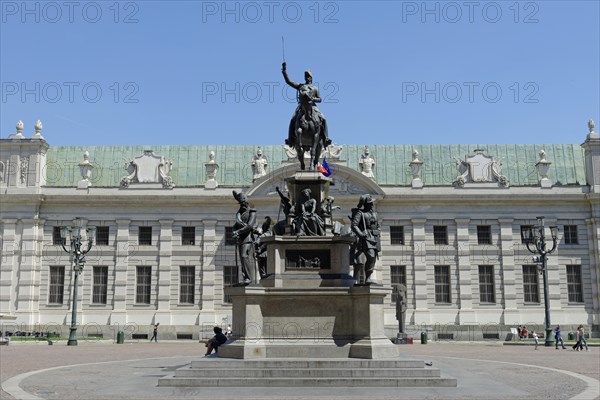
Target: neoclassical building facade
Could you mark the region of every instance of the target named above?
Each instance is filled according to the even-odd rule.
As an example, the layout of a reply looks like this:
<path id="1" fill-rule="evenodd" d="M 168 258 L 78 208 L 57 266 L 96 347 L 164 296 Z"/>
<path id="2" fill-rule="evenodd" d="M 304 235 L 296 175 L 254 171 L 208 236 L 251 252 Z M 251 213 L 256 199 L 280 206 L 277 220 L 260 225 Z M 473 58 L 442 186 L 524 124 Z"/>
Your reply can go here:
<path id="1" fill-rule="evenodd" d="M 285 188 L 285 179 L 298 168 L 293 150 L 280 145 L 242 146 L 139 146 L 103 147 L 51 146 L 41 134 L 41 123 L 36 124 L 33 137 L 25 137 L 22 122 L 15 133 L 0 141 L 0 243 L 0 314 L 17 318 L 4 326 L 4 330 L 67 331 L 71 320 L 73 270 L 70 255 L 62 249 L 61 227 L 78 223 L 83 227 L 95 227 L 94 244 L 79 278 L 78 309 L 79 335 L 110 337 L 122 329 L 128 338 L 145 339 L 154 323 L 160 322 L 163 338 L 195 339 L 204 326 L 231 323 L 231 304 L 223 289 L 238 281 L 237 258 L 231 231 L 237 206 L 231 190 L 244 190 L 257 212 L 259 225 L 267 215 L 275 221 L 284 218 L 275 187 Z M 526 145 L 332 145 L 324 155 L 331 168 L 333 183 L 328 194 L 336 199 L 333 219 L 345 225 L 361 194 L 372 193 L 382 228 L 382 250 L 376 266 L 375 280 L 386 285 L 406 285 L 406 320 L 409 331 L 431 329 L 444 339 L 503 339 L 512 326 L 527 325 L 544 329 L 544 294 L 540 270 L 522 240 L 521 231 L 537 223 L 536 216 L 543 216 L 549 241 L 551 225 L 559 228 L 557 249 L 547 259 L 551 323 L 569 326 L 583 324 L 597 337 L 600 333 L 600 139 L 590 120 L 588 136 L 582 131 L 582 144 Z M 386 298 L 385 324 L 392 337 L 397 330 L 395 297 Z"/>

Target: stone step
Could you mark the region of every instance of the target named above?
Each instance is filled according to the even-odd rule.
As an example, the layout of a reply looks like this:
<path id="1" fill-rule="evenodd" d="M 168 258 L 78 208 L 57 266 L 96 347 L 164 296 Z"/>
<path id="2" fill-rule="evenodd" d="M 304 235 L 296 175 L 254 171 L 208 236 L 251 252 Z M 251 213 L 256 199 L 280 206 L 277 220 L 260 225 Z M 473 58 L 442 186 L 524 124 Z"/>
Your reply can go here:
<path id="1" fill-rule="evenodd" d="M 177 387 L 456 387 L 457 383 L 456 379 L 435 377 L 425 378 L 414 377 L 402 378 L 299 378 L 244 378 L 234 377 L 216 378 L 212 377 L 208 378 L 177 378 L 172 376 L 159 379 L 158 386 Z"/>
<path id="2" fill-rule="evenodd" d="M 216 368 L 221 369 L 267 368 L 270 369 L 297 369 L 301 368 L 314 369 L 325 369 L 348 368 L 358 369 L 371 368 L 424 368 L 424 361 L 414 360 L 404 360 L 386 359 L 382 360 L 360 359 L 291 359 L 266 359 L 256 360 L 248 359 L 242 360 L 219 358 L 205 358 L 191 362 L 191 369 L 201 369 L 205 368 L 212 369 Z"/>
<path id="3" fill-rule="evenodd" d="M 198 378 L 222 378 L 225 374 L 227 378 L 327 378 L 398 378 L 421 377 L 425 378 L 430 377 L 440 377 L 440 369 L 410 368 L 365 368 L 361 369 L 349 368 L 323 369 L 299 368 L 276 368 L 228 369 L 214 368 L 214 364 L 212 369 L 202 368 L 203 369 L 192 368 L 182 368 L 175 371 L 174 378 L 181 378 L 191 377 Z"/>

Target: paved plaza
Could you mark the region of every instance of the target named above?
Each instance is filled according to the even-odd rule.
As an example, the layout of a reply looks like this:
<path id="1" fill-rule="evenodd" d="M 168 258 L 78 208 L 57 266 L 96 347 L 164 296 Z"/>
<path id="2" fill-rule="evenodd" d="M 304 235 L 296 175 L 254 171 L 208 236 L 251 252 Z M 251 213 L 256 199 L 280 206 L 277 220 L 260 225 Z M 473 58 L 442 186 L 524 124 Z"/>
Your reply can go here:
<path id="1" fill-rule="evenodd" d="M 594 346 L 589 353 L 540 347 L 536 352 L 533 346 L 503 346 L 499 343 L 467 342 L 437 342 L 426 344 L 402 345 L 402 359 L 418 359 L 431 362 L 433 367 L 441 369 L 442 376 L 458 378 L 458 388 L 250 388 L 243 387 L 183 388 L 157 387 L 157 380 L 194 360 L 202 359 L 204 346 L 196 342 L 161 342 L 157 343 L 139 342 L 119 345 L 104 341 L 93 343 L 82 342 L 76 347 L 68 347 L 63 342 L 49 346 L 43 342 L 36 344 L 15 344 L 0 347 L 0 377 L 2 384 L 1 399 L 176 399 L 183 398 L 206 399 L 462 399 L 600 399 L 600 348 Z M 217 369 L 220 363 L 215 358 L 205 358 L 203 362 L 214 363 Z"/>

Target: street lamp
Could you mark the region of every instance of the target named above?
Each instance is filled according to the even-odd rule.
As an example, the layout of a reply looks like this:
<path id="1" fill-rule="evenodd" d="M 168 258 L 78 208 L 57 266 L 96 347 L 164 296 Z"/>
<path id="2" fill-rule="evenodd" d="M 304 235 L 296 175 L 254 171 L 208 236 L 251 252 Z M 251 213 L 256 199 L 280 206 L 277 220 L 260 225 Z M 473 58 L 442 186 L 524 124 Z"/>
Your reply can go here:
<path id="1" fill-rule="evenodd" d="M 96 229 L 95 227 L 86 227 L 87 248 L 82 251 L 82 238 L 81 234 L 83 222 L 80 218 L 76 218 L 74 226 L 66 227 L 61 227 L 61 243 L 63 250 L 71 255 L 71 260 L 74 273 L 72 311 L 70 333 L 67 346 L 77 346 L 76 334 L 77 328 L 77 303 L 78 281 L 78 277 L 83 270 L 85 263 L 85 255 L 91 250 Z M 67 235 L 70 239 L 70 249 L 67 249 L 65 246 Z"/>
<path id="2" fill-rule="evenodd" d="M 553 243 L 551 249 L 547 250 L 546 245 L 544 227 L 544 216 L 537 216 L 538 225 L 535 227 L 531 226 L 522 230 L 522 238 L 527 247 L 530 252 L 537 255 L 533 257 L 533 262 L 537 263 L 541 274 L 543 275 L 544 296 L 545 318 L 545 346 L 549 347 L 554 344 L 551 338 L 552 330 L 551 325 L 549 299 L 547 273 L 547 255 L 554 252 L 557 246 L 558 229 L 555 225 L 550 227 L 551 235 Z M 529 246 L 535 245 L 534 250 Z"/>

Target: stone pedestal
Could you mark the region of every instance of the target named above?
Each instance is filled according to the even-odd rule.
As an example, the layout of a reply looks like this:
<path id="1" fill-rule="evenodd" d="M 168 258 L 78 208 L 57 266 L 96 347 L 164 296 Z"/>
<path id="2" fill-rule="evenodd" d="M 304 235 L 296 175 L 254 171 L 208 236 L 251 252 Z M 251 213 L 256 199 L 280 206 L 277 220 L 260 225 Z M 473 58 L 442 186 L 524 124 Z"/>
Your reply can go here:
<path id="1" fill-rule="evenodd" d="M 391 294 L 391 288 L 379 286 L 293 288 L 289 287 L 265 287 L 259 285 L 253 286 L 228 288 L 225 292 L 233 297 L 233 328 L 237 338 L 234 342 L 219 349 L 219 356 L 239 359 L 252 358 L 360 358 L 373 359 L 398 357 L 398 350 L 384 334 L 383 304 L 385 296 Z"/>
<path id="2" fill-rule="evenodd" d="M 293 236 L 275 236 L 262 239 L 268 248 L 267 278 L 261 280 L 261 286 L 268 287 L 313 288 L 324 287 L 350 287 L 354 285 L 354 280 L 350 273 L 349 256 L 349 247 L 354 241 L 353 237 L 347 236 L 330 236 L 326 237 L 304 236 L 299 237 Z"/>

